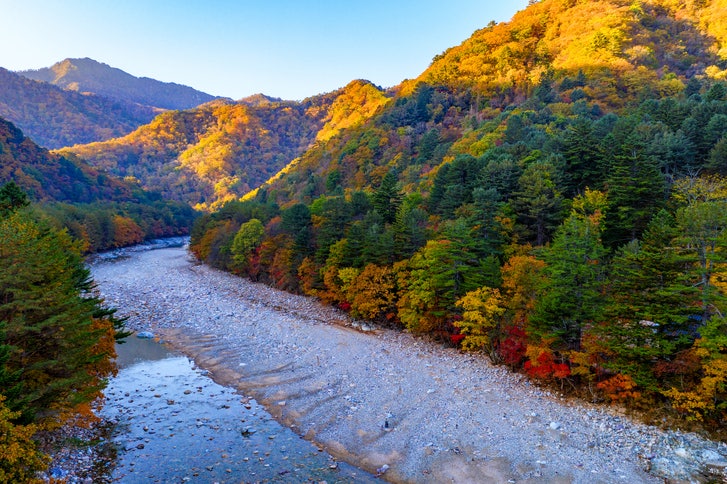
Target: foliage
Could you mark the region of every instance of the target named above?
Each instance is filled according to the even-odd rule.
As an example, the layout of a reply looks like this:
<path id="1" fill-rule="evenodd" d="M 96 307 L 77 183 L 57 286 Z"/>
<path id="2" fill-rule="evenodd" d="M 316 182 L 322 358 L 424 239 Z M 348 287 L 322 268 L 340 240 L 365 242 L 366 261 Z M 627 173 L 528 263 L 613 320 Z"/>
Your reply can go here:
<path id="1" fill-rule="evenodd" d="M 260 243 L 264 235 L 264 226 L 260 220 L 253 218 L 241 225 L 233 240 L 231 249 L 233 258 L 236 263 L 243 265 L 247 263 L 248 259 L 252 252 Z"/>
<path id="2" fill-rule="evenodd" d="M 4 403 L 5 397 L 0 394 L 0 482 L 31 483 L 42 483 L 42 479 L 37 478 L 36 473 L 46 469 L 50 460 L 37 450 L 37 446 L 32 438 L 39 428 L 34 424 L 14 424 L 15 420 L 20 416 L 20 412 L 11 412 Z"/>
<path id="3" fill-rule="evenodd" d="M 345 289 L 353 314 L 368 320 L 383 322 L 388 322 L 392 320 L 396 312 L 396 282 L 393 271 L 389 266 L 378 266 L 374 264 L 368 264 L 353 279 Z"/>
<path id="4" fill-rule="evenodd" d="M 337 91 L 309 98 L 301 102 L 272 100 L 262 103 L 254 103 L 244 100 L 237 102 L 218 100 L 191 110 L 163 112 L 151 122 L 122 137 L 107 141 L 75 146 L 62 150 L 63 154 L 73 153 L 84 158 L 93 166 L 120 177 L 133 177 L 146 189 L 159 192 L 166 198 L 184 202 L 201 209 L 216 208 L 243 195 L 262 184 L 306 150 L 317 139 L 329 139 L 342 129 L 356 125 L 374 113 L 387 100 L 382 92 L 370 83 L 356 81 Z"/>
<path id="5" fill-rule="evenodd" d="M 97 397 L 104 384 L 104 379 L 112 369 L 105 363 L 114 356 L 113 347 L 103 343 L 108 334 L 121 335 L 122 322 L 113 317 L 113 312 L 104 308 L 101 301 L 92 294 L 93 284 L 79 254 L 78 244 L 74 243 L 66 232 L 56 230 L 37 220 L 26 210 L 18 210 L 0 220 L 0 265 L 0 319 L 3 331 L 3 343 L 9 350 L 0 373 L 5 381 L 2 392 L 11 411 L 21 411 L 21 420 L 28 423 L 38 418 L 51 418 L 58 413 L 92 400 Z"/>
<path id="6" fill-rule="evenodd" d="M 455 303 L 463 309 L 462 319 L 453 323 L 465 337 L 461 343 L 462 349 L 473 351 L 483 351 L 492 354 L 494 350 L 493 342 L 493 333 L 497 333 L 501 326 L 500 319 L 506 311 L 505 305 L 499 290 L 495 288 L 482 287 L 466 294 Z"/>
<path id="7" fill-rule="evenodd" d="M 549 383 L 619 405 L 656 408 L 718 425 L 725 417 L 724 316 L 727 291 L 727 218 L 724 152 L 727 135 L 727 100 L 722 59 L 727 33 L 717 2 L 543 1 L 533 3 L 507 23 L 489 26 L 437 57 L 420 77 L 392 89 L 392 98 L 370 116 L 312 146 L 246 199 L 258 206 L 281 206 L 279 219 L 271 218 L 247 274 L 255 279 L 292 288 L 352 311 L 353 315 L 400 325 L 412 332 L 487 353 L 491 359 Z M 207 260 L 229 269 L 224 250 L 243 220 L 222 222 L 224 209 L 199 223 L 192 247 L 203 252 Z"/>

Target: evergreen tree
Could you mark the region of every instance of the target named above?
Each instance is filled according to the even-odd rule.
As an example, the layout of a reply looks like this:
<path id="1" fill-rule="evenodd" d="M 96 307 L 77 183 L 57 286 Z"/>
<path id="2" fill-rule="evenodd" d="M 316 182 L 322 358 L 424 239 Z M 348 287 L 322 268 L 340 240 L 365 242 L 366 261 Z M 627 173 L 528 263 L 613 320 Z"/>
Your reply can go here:
<path id="1" fill-rule="evenodd" d="M 4 217 L 21 208 L 28 206 L 30 203 L 26 194 L 22 190 L 13 180 L 0 187 L 0 217 Z"/>
<path id="2" fill-rule="evenodd" d="M 547 264 L 545 272 L 547 279 L 546 287 L 543 292 L 544 296 L 539 300 L 529 323 L 532 334 L 542 342 L 551 342 L 554 351 L 580 350 L 584 326 L 600 320 L 602 309 L 602 289 L 604 282 L 604 259 L 607 253 L 601 243 L 602 211 L 605 206 L 605 196 L 600 192 L 587 190 L 583 196 L 574 200 L 573 211 L 557 231 L 551 246 L 543 250 L 542 254 Z"/>
<path id="3" fill-rule="evenodd" d="M 111 311 L 103 308 L 100 301 L 91 294 L 93 287 L 89 271 L 83 264 L 77 246 L 65 232 L 59 232 L 33 219 L 27 211 L 18 211 L 0 220 L 0 320 L 4 323 L 4 344 L 10 347 L 0 373 L 7 382 L 1 392 L 8 398 L 7 405 L 10 410 L 22 412 L 21 421 L 28 422 L 38 417 L 50 416 L 55 411 L 73 408 L 77 404 L 89 402 L 97 396 L 104 383 L 103 379 L 112 369 L 107 362 L 113 355 L 113 335 L 119 336 L 123 322 L 114 319 Z"/>
<path id="4" fill-rule="evenodd" d="M 609 247 L 615 247 L 640 237 L 653 216 L 665 203 L 665 181 L 654 160 L 645 155 L 643 142 L 631 137 L 622 144 L 610 163 L 607 182 L 609 206 L 606 215 L 604 241 Z"/>
<path id="5" fill-rule="evenodd" d="M 398 183 L 395 171 L 391 169 L 384 177 L 379 187 L 374 193 L 372 199 L 372 204 L 374 208 L 381 216 L 384 222 L 390 224 L 395 222 L 397 213 L 402 201 L 403 197 L 398 188 Z"/>
<path id="6" fill-rule="evenodd" d="M 587 187 L 593 189 L 601 189 L 604 177 L 603 162 L 603 156 L 599 142 L 593 132 L 592 122 L 586 118 L 579 117 L 576 122 L 567 128 L 563 141 L 563 153 L 566 163 L 565 175 L 567 178 L 564 191 L 566 196 L 574 196 L 582 193 Z"/>
<path id="7" fill-rule="evenodd" d="M 562 219 L 563 200 L 554 182 L 554 167 L 548 163 L 535 163 L 527 167 L 518 181 L 519 187 L 511 202 L 512 208 L 518 216 L 518 221 L 521 225 L 524 239 L 532 242 L 537 246 L 543 246 L 552 232 Z"/>

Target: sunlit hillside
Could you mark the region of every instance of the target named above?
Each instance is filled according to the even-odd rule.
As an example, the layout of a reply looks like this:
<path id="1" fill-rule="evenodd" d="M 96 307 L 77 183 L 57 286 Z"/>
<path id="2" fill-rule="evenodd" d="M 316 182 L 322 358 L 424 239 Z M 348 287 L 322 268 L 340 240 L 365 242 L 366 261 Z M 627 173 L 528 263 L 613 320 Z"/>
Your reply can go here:
<path id="1" fill-rule="evenodd" d="M 124 137 L 105 142 L 74 146 L 63 151 L 77 154 L 96 166 L 122 177 L 131 177 L 147 188 L 161 192 L 166 197 L 187 202 L 200 208 L 215 207 L 226 201 L 234 200 L 261 184 L 320 139 L 330 138 L 342 129 L 356 125 L 373 114 L 387 99 L 382 91 L 366 81 L 356 81 L 335 92 L 309 98 L 301 102 L 283 101 L 261 97 L 237 102 L 218 100 L 192 110 L 165 112 L 148 124 Z"/>

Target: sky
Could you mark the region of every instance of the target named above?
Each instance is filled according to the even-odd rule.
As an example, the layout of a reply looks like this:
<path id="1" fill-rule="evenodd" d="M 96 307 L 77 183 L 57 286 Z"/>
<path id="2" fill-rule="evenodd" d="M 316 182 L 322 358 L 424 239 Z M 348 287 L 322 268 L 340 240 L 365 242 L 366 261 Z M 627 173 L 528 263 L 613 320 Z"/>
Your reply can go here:
<path id="1" fill-rule="evenodd" d="M 1 23 L 0 34 L 0 66 L 13 71 L 47 67 L 66 58 L 89 57 L 137 76 L 187 85 L 210 94 L 238 99 L 257 93 L 294 100 L 335 90 L 355 79 L 365 79 L 385 88 L 417 76 L 427 68 L 434 56 L 460 43 L 492 20 L 499 22 L 510 20 L 513 15 L 527 6 L 527 0 L 234 0 L 0 0 Z"/>

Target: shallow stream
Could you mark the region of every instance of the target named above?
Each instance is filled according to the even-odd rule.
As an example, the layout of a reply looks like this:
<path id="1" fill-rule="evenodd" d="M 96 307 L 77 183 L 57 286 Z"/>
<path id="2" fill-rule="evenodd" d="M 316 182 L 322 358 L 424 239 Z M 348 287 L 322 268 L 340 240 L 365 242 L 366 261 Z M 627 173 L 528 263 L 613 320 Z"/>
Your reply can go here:
<path id="1" fill-rule="evenodd" d="M 279 424 L 255 401 L 214 382 L 205 371 L 195 367 L 191 361 L 158 342 L 133 336 L 117 347 L 119 374 L 110 381 L 105 392 L 107 400 L 101 415 L 117 423 L 113 438 L 118 458 L 111 477 L 114 481 L 123 483 L 150 482 L 216 482 L 220 483 L 261 482 L 375 482 L 373 476 L 334 458 Z"/>

